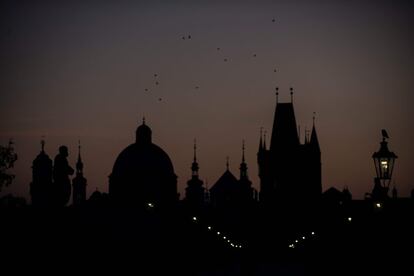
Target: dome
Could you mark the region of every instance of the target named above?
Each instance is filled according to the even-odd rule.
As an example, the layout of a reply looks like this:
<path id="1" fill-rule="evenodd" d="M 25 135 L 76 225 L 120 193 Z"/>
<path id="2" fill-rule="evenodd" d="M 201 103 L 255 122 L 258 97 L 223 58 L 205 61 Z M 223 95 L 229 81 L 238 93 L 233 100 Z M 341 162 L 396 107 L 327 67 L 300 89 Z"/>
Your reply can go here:
<path id="1" fill-rule="evenodd" d="M 113 177 L 117 176 L 131 176 L 139 174 L 144 175 L 148 175 L 154 173 L 165 175 L 175 174 L 172 163 L 168 155 L 161 148 L 156 145 L 152 143 L 146 146 L 143 146 L 137 143 L 130 145 L 121 152 L 117 158 L 114 164 L 112 175 Z"/>
<path id="2" fill-rule="evenodd" d="M 175 201 L 177 198 L 177 183 L 172 162 L 166 152 L 156 145 L 151 142 L 151 130 L 144 122 L 137 130 L 137 142 L 130 145 L 121 152 L 114 163 L 112 174 L 110 176 L 109 192 L 111 197 L 117 201 L 124 204 L 133 203 L 157 203 Z"/>

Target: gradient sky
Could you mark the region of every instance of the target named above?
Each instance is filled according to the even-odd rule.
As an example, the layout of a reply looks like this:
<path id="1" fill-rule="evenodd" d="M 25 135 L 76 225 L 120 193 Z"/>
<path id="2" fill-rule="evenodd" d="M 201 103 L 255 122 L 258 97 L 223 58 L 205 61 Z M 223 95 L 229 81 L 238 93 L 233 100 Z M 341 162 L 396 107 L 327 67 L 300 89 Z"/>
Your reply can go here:
<path id="1" fill-rule="evenodd" d="M 412 31 L 414 27 L 414 5 L 412 1 L 130 1 L 129 1 L 3 1 L 0 5 L 0 143 L 5 145 L 12 137 L 19 157 L 14 170 L 16 178 L 11 187 L 2 190 L 2 194 L 12 193 L 29 198 L 29 184 L 31 180 L 31 163 L 39 152 L 41 136 L 46 136 L 46 152 L 53 159 L 62 143 L 70 148 L 69 162 L 74 166 L 77 154 L 77 140 L 81 139 L 89 195 L 97 188 L 101 191 L 108 191 L 108 176 L 119 152 L 135 140 L 135 131 L 143 115 L 153 131 L 153 142 L 162 147 L 172 159 L 178 179 L 178 188 L 182 195 L 191 170 L 193 139 L 197 137 L 200 175 L 211 186 L 225 170 L 226 156 L 230 157 L 230 170 L 238 177 L 242 139 L 246 140 L 246 157 L 254 186 L 259 187 L 256 155 L 258 147 L 260 127 L 264 127 L 270 134 L 275 106 L 274 86 L 280 86 L 279 102 L 290 101 L 289 86 L 293 86 L 296 118 L 302 131 L 312 126 L 312 113 L 316 111 L 316 122 L 322 154 L 323 189 L 348 186 L 355 198 L 362 198 L 365 192 L 371 192 L 375 172 L 371 156 L 379 147 L 382 127 L 386 129 L 391 137 L 389 147 L 399 156 L 395 170 L 395 183 L 401 196 L 407 196 L 414 185 L 411 158 L 414 154 L 413 108 L 414 98 L 414 41 Z M 158 74 L 159 86 L 155 85 L 154 74 Z M 192 39 L 181 40 L 190 34 Z"/>

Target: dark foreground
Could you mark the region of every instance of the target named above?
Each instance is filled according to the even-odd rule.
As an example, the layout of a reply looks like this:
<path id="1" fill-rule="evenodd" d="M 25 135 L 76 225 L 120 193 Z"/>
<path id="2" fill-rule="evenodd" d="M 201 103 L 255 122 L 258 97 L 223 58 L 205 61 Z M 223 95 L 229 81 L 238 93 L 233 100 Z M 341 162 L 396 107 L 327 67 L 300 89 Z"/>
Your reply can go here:
<path id="1" fill-rule="evenodd" d="M 413 200 L 408 200 L 388 203 L 378 207 L 371 202 L 353 201 L 345 207 L 325 205 L 317 214 L 304 216 L 263 211 L 259 208 L 243 215 L 207 212 L 195 215 L 179 207 L 161 210 L 156 208 L 125 209 L 105 207 L 64 208 L 57 210 L 36 209 L 31 207 L 1 209 L 1 269 L 19 274 L 27 271 L 31 275 L 74 273 L 86 274 L 115 273 L 119 275 L 352 275 L 413 275 L 414 223 Z"/>

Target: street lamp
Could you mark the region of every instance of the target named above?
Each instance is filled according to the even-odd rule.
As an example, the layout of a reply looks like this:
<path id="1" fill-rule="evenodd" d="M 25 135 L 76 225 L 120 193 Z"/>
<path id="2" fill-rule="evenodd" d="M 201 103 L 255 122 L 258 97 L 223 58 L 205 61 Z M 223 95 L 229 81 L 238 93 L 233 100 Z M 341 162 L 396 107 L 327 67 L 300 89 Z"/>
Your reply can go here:
<path id="1" fill-rule="evenodd" d="M 376 176 L 374 180 L 375 185 L 372 193 L 372 197 L 374 200 L 378 200 L 382 201 L 388 197 L 388 192 L 394 166 L 395 161 L 398 157 L 393 152 L 389 151 L 388 147 L 388 143 L 386 139 L 389 139 L 387 132 L 384 130 L 382 130 L 382 134 L 383 138 L 382 142 L 380 144 L 380 149 L 372 155 L 374 161 L 376 172 Z"/>

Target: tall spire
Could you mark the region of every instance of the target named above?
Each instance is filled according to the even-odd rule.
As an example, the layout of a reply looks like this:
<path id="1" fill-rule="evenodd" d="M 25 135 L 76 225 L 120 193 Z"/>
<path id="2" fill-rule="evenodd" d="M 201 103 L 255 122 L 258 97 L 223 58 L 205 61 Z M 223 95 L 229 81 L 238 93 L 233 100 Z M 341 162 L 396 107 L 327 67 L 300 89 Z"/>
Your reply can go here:
<path id="1" fill-rule="evenodd" d="M 313 127 L 315 127 L 315 120 L 316 112 L 313 112 L 313 118 L 312 116 L 313 122 Z"/>
<path id="2" fill-rule="evenodd" d="M 242 144 L 242 161 L 240 165 L 240 179 L 247 179 L 247 164 L 245 162 L 245 143 L 243 139 Z"/>
<path id="3" fill-rule="evenodd" d="M 291 102 L 293 105 L 293 89 L 291 86 L 290 89 Z"/>
<path id="4" fill-rule="evenodd" d="M 263 134 L 263 127 L 261 127 L 260 130 L 260 136 L 259 147 L 259 151 L 260 153 L 263 149 L 263 142 L 262 138 Z"/>
<path id="5" fill-rule="evenodd" d="M 242 140 L 242 161 L 244 164 L 245 160 L 245 142 L 246 141 Z"/>
<path id="6" fill-rule="evenodd" d="M 196 157 L 196 139 L 194 139 L 194 146 L 193 148 L 194 152 L 194 156 L 192 166 L 191 165 L 192 175 L 194 177 L 198 177 L 198 172 L 199 168 Z"/>
<path id="7" fill-rule="evenodd" d="M 266 142 L 266 133 L 268 132 L 264 131 L 264 142 L 263 147 L 265 151 L 267 149 Z"/>
<path id="8" fill-rule="evenodd" d="M 315 122 L 315 111 L 313 114 L 313 125 L 311 135 L 310 141 L 310 145 L 319 152 L 320 152 L 320 148 L 316 131 Z"/>
<path id="9" fill-rule="evenodd" d="M 229 168 L 229 156 L 227 156 L 226 159 L 226 169 L 228 172 Z"/>
<path id="10" fill-rule="evenodd" d="M 76 170 L 77 175 L 83 174 L 83 163 L 81 159 L 81 144 L 79 139 L 78 141 L 78 159 L 76 164 L 76 168 L 77 172 Z"/>
<path id="11" fill-rule="evenodd" d="M 145 125 L 145 114 L 142 119 L 142 124 Z"/>

